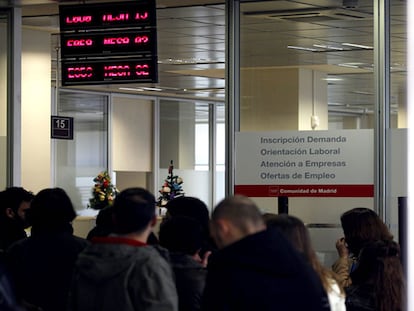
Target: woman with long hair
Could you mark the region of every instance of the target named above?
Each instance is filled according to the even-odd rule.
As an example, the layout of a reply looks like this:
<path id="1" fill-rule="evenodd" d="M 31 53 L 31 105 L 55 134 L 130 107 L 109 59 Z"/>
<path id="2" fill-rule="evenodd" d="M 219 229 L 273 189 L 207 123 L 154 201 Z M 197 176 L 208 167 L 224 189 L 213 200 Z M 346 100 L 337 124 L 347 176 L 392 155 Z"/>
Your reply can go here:
<path id="1" fill-rule="evenodd" d="M 330 306 L 332 311 L 345 311 L 345 295 L 343 290 L 337 282 L 335 273 L 323 266 L 318 259 L 312 245 L 308 229 L 299 218 L 285 214 L 276 215 L 274 214 L 265 214 L 264 217 L 268 228 L 272 227 L 278 229 L 291 243 L 299 252 L 303 254 L 305 258 L 316 272 L 319 277 L 328 297 Z"/>
<path id="2" fill-rule="evenodd" d="M 392 241 L 393 237 L 388 228 L 378 215 L 371 209 L 361 207 L 357 207 L 345 212 L 341 217 L 341 225 L 345 236 L 341 238 L 336 242 L 336 246 L 339 257 L 332 266 L 332 270 L 339 276 L 340 284 L 344 287 L 351 285 L 352 281 L 350 274 L 358 264 L 358 257 L 362 248 L 368 243 L 380 240 L 388 241 Z"/>
<path id="3" fill-rule="evenodd" d="M 347 311 L 402 311 L 404 303 L 403 297 L 405 284 L 402 269 L 399 246 L 396 242 L 388 240 L 381 240 L 369 243 L 361 250 L 358 262 L 358 267 L 350 274 L 353 282 L 346 290 L 347 295 L 346 300 Z"/>

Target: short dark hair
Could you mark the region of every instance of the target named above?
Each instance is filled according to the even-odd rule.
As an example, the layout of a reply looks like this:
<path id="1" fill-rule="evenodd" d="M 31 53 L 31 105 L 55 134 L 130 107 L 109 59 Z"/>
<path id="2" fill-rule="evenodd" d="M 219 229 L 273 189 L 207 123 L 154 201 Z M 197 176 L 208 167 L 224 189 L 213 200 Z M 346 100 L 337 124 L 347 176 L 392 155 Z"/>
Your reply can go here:
<path id="1" fill-rule="evenodd" d="M 60 188 L 48 188 L 42 190 L 36 194 L 27 213 L 29 220 L 33 227 L 52 228 L 57 228 L 69 223 L 76 217 L 76 213 L 70 198 L 64 190 Z"/>
<path id="2" fill-rule="evenodd" d="M 169 215 L 173 217 L 178 216 L 184 216 L 192 218 L 200 222 L 206 232 L 208 232 L 209 222 L 209 213 L 207 205 L 202 201 L 196 197 L 182 196 L 183 197 L 178 197 L 171 200 L 167 203 L 166 207 Z"/>
<path id="3" fill-rule="evenodd" d="M 216 206 L 212 214 L 212 220 L 215 221 L 219 219 L 225 219 L 229 221 L 235 225 L 243 232 L 248 233 L 248 224 L 260 225 L 264 224 L 262 214 L 256 204 L 249 198 L 245 196 L 239 195 L 234 195 L 236 196 L 231 196 L 224 199 Z"/>
<path id="4" fill-rule="evenodd" d="M 137 188 L 129 188 L 122 191 L 116 196 L 112 210 L 114 218 L 114 232 L 120 234 L 126 234 L 143 231 L 150 222 L 155 217 L 155 205 L 156 201 L 154 196 L 147 190 L 143 188 L 135 187 Z"/>
<path id="5" fill-rule="evenodd" d="M 378 215 L 371 209 L 360 207 L 356 207 L 342 214 L 341 219 L 341 224 L 344 232 L 345 240 L 351 253 L 357 256 L 366 243 L 381 240 L 393 240 L 393 237 L 388 228 Z"/>
<path id="6" fill-rule="evenodd" d="M 189 255 L 193 255 L 203 247 L 203 232 L 200 223 L 194 219 L 184 216 L 176 216 L 166 220 L 166 221 L 161 224 L 159 232 L 159 244 L 172 252 L 177 252 Z"/>
<path id="7" fill-rule="evenodd" d="M 16 214 L 22 202 L 30 202 L 33 200 L 34 196 L 33 192 L 28 191 L 21 187 L 9 187 L 0 193 L 0 202 L 1 210 L 2 212 L 6 210 L 7 208 L 11 208 Z"/>

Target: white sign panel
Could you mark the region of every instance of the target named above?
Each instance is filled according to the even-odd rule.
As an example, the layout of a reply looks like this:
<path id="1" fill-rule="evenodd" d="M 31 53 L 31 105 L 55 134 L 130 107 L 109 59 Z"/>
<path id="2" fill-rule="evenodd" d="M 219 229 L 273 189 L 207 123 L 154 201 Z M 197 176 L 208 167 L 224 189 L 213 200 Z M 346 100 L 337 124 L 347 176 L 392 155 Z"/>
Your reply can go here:
<path id="1" fill-rule="evenodd" d="M 339 130 L 337 131 L 300 131 L 260 132 L 242 132 L 236 133 L 236 185 L 235 192 L 253 196 L 373 196 L 373 130 Z"/>

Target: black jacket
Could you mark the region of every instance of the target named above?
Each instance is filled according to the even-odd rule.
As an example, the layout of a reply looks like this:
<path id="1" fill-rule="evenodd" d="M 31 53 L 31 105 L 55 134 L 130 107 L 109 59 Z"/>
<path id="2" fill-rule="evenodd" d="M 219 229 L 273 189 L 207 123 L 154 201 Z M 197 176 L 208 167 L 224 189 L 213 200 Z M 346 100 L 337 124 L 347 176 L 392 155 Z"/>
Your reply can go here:
<path id="1" fill-rule="evenodd" d="M 203 300 L 203 310 L 220 311 L 248 311 L 255 310 L 266 311 L 270 310 L 287 311 L 305 310 L 310 311 L 329 310 L 329 304 L 324 290 L 318 277 L 311 267 L 306 263 L 300 255 L 279 232 L 274 229 L 264 231 L 251 235 L 218 251 L 209 257 L 208 272 Z"/>
<path id="2" fill-rule="evenodd" d="M 40 232 L 32 231 L 32 236 L 14 243 L 8 250 L 6 254 L 6 260 L 11 272 L 11 276 L 16 286 L 16 293 L 19 298 L 32 305 L 40 307 L 45 311 L 50 311 L 65 310 L 67 303 L 69 290 L 72 278 L 73 269 L 78 255 L 89 243 L 85 240 L 72 235 L 73 228 L 69 225 L 65 228 L 60 228 L 60 230 L 52 232 Z"/>
<path id="3" fill-rule="evenodd" d="M 170 253 L 170 262 L 173 268 L 179 301 L 179 311 L 196 311 L 201 310 L 201 300 L 205 285 L 205 281 L 207 273 L 207 269 L 203 268 L 203 266 L 188 255 L 181 253 Z"/>

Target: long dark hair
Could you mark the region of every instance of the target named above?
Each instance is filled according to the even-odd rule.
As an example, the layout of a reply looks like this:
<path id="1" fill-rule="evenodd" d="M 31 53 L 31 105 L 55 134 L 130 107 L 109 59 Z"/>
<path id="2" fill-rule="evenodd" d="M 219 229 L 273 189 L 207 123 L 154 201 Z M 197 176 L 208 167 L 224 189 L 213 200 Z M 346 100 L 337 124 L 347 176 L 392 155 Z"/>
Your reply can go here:
<path id="1" fill-rule="evenodd" d="M 313 248 L 308 230 L 304 224 L 299 218 L 286 214 L 274 215 L 268 214 L 264 216 L 267 227 L 277 228 L 291 243 L 299 252 L 303 254 L 306 260 L 307 260 L 318 275 L 325 290 L 329 292 L 332 288 L 332 283 L 328 280 L 338 280 L 334 272 L 326 268 L 320 263 Z M 337 281 L 340 291 L 343 292 L 343 290 Z"/>
<path id="2" fill-rule="evenodd" d="M 349 250 L 353 255 L 357 256 L 366 243 L 367 243 L 379 240 L 385 240 L 392 241 L 393 237 L 388 228 L 381 219 L 374 211 L 367 208 L 357 207 L 345 212 L 341 217 L 341 223 L 344 233 L 346 242 Z"/>
<path id="3" fill-rule="evenodd" d="M 396 242 L 388 240 L 381 240 L 366 244 L 361 251 L 359 258 L 359 264 L 357 269 L 350 274 L 354 285 L 365 284 L 369 284 L 374 288 L 376 305 L 376 310 L 381 311 L 399 311 L 403 310 L 404 300 L 404 292 L 405 284 L 401 262 L 400 253 L 400 247 Z"/>

